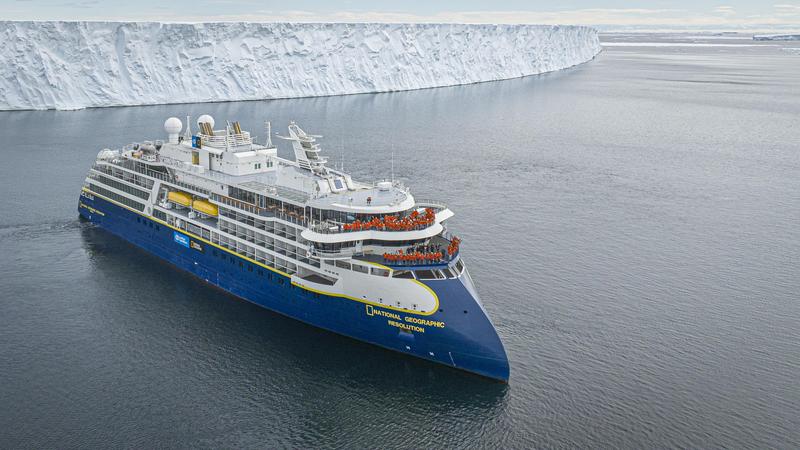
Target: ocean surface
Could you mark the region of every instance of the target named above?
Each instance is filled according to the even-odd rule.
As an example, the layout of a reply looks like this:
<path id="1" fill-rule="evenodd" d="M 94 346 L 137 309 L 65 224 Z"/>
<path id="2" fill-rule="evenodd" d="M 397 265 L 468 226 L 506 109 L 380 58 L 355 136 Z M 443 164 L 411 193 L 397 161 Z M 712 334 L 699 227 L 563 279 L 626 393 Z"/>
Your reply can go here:
<path id="1" fill-rule="evenodd" d="M 606 48 L 595 60 L 567 71 L 507 81 L 409 92 L 308 99 L 57 111 L 0 112 L 0 210 L 0 448 L 210 447 L 469 448 L 601 447 L 800 448 L 800 52 L 792 42 L 757 42 L 737 36 L 606 35 Z M 238 121 L 262 138 L 265 119 L 281 132 L 290 119 L 319 135 L 326 155 L 362 180 L 389 177 L 393 153 L 395 175 L 411 185 L 415 196 L 445 200 L 456 213 L 450 227 L 463 237 L 462 253 L 510 357 L 511 383 L 500 384 L 373 347 L 287 319 L 212 288 L 97 228 L 78 221 L 77 202 L 83 178 L 100 149 L 162 136 L 166 117 L 207 114 Z"/>

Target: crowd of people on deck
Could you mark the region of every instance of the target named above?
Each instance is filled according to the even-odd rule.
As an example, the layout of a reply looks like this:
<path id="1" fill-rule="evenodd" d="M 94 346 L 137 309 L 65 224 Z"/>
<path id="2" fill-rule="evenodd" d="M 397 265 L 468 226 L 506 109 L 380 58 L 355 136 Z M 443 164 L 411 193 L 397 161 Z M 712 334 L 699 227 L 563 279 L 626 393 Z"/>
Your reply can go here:
<path id="1" fill-rule="evenodd" d="M 407 216 L 401 218 L 396 215 L 387 215 L 382 218 L 374 217 L 372 220 L 366 221 L 357 220 L 351 223 L 342 225 L 343 231 L 361 231 L 365 230 L 388 231 L 408 231 L 422 229 L 426 228 L 433 224 L 435 219 L 435 214 L 432 208 L 426 208 L 422 214 L 415 210 Z"/>
<path id="2" fill-rule="evenodd" d="M 437 245 L 417 245 L 405 250 L 401 250 L 396 253 L 384 253 L 383 258 L 387 261 L 393 263 L 399 262 L 416 264 L 427 263 L 437 263 L 443 260 L 445 253 L 441 247 Z M 461 240 L 457 237 L 453 237 L 448 246 L 445 254 L 449 257 L 455 255 L 458 251 Z"/>
<path id="3" fill-rule="evenodd" d="M 458 252 L 459 246 L 461 241 L 459 238 L 454 236 L 451 241 L 448 247 L 448 255 L 453 255 Z"/>

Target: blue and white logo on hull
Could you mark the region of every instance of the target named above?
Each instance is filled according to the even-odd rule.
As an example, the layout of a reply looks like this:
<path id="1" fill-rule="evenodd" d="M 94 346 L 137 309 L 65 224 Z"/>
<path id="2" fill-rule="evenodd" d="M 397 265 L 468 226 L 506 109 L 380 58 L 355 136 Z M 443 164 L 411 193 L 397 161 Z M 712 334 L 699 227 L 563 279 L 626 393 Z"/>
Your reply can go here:
<path id="1" fill-rule="evenodd" d="M 174 231 L 173 234 L 173 241 L 185 247 L 190 248 L 190 241 L 189 237 L 183 234 L 176 231 Z"/>

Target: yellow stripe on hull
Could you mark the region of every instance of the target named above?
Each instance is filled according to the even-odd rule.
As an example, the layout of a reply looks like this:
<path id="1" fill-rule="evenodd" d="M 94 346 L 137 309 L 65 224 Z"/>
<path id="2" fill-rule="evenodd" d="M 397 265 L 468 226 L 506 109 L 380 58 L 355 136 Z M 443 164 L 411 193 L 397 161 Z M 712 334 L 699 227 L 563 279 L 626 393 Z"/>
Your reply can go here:
<path id="1" fill-rule="evenodd" d="M 118 206 L 179 232 L 189 236 L 193 239 L 203 242 L 216 248 L 254 264 L 284 276 L 291 280 L 292 275 L 273 267 L 269 266 L 221 246 L 185 230 L 173 226 L 157 218 L 148 215 L 84 187 L 82 190 L 97 196 Z M 438 309 L 440 304 L 438 296 L 432 289 L 417 280 L 412 280 L 421 285 L 433 295 L 435 303 L 435 307 L 428 311 L 418 311 L 395 307 L 381 303 L 349 296 L 342 294 L 315 289 L 307 287 L 292 281 L 291 284 L 297 287 L 308 291 L 358 302 L 364 304 L 391 310 L 398 311 L 409 314 L 426 316 L 434 314 Z M 372 264 L 380 266 L 377 262 Z"/>

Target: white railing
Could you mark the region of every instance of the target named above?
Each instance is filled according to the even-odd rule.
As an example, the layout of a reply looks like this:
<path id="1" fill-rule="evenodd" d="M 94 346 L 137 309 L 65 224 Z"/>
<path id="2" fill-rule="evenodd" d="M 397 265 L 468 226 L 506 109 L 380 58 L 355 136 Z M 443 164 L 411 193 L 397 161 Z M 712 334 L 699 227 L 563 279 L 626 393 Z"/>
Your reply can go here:
<path id="1" fill-rule="evenodd" d="M 303 216 L 283 211 L 276 207 L 263 208 L 243 202 L 239 200 L 224 196 L 219 195 L 215 193 L 210 193 L 210 199 L 220 204 L 264 218 L 275 218 L 283 220 L 287 222 L 305 227 L 307 222 Z"/>
<path id="2" fill-rule="evenodd" d="M 441 210 L 448 209 L 448 205 L 443 202 L 437 200 L 427 199 L 415 199 L 415 206 L 425 208 L 431 208 L 435 210 Z"/>

